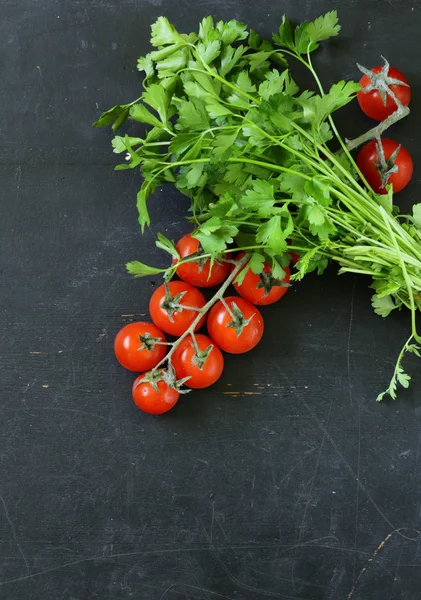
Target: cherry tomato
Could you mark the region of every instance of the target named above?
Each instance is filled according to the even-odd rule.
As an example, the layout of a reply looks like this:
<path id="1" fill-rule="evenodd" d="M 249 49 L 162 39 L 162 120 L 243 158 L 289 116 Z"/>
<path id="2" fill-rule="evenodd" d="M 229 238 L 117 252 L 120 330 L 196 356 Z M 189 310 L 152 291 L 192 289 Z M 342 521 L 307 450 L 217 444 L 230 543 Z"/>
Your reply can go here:
<path id="1" fill-rule="evenodd" d="M 208 387 L 217 381 L 220 377 L 223 371 L 224 365 L 224 359 L 222 353 L 209 337 L 201 334 L 196 334 L 195 336 L 197 347 L 200 353 L 197 353 L 191 336 L 186 337 L 175 350 L 172 359 L 172 364 L 178 380 L 187 377 L 191 377 L 184 385 L 195 389 Z"/>
<path id="2" fill-rule="evenodd" d="M 134 322 L 123 327 L 118 333 L 115 339 L 114 346 L 115 354 L 117 359 L 122 366 L 131 371 L 143 372 L 154 368 L 165 356 L 167 349 L 165 336 L 161 330 L 157 328 L 154 324 L 145 322 Z"/>
<path id="3" fill-rule="evenodd" d="M 413 162 L 409 152 L 395 141 L 387 138 L 382 138 L 381 140 L 385 161 L 385 165 L 381 166 L 378 143 L 375 139 L 369 142 L 360 150 L 356 161 L 359 168 L 374 192 L 381 194 L 388 193 L 384 186 L 387 184 L 392 184 L 394 194 L 400 191 L 407 185 L 411 179 L 413 171 Z M 389 173 L 396 166 L 398 171 Z"/>
<path id="4" fill-rule="evenodd" d="M 271 273 L 272 269 L 270 265 L 265 262 L 262 274 L 256 274 L 246 266 L 243 268 L 248 269 L 241 285 L 234 283 L 235 290 L 244 298 L 255 305 L 268 305 L 274 303 L 284 296 L 289 286 L 281 284 L 288 284 L 290 280 L 290 271 L 288 267 L 284 267 L 285 276 L 282 281 L 272 277 Z M 246 253 L 242 252 L 237 256 L 240 260 Z"/>
<path id="5" fill-rule="evenodd" d="M 156 415 L 165 413 L 175 406 L 179 398 L 180 394 L 176 389 L 172 388 L 164 381 L 160 380 L 156 383 L 158 390 L 148 381 L 140 381 L 146 376 L 142 373 L 134 382 L 132 390 L 133 399 L 138 408 L 147 413 Z"/>
<path id="6" fill-rule="evenodd" d="M 171 281 L 168 285 L 168 293 L 165 285 L 162 285 L 154 291 L 150 300 L 149 309 L 152 320 L 160 329 L 169 334 L 177 337 L 183 334 L 196 318 L 198 311 L 195 309 L 200 309 L 207 303 L 201 292 L 186 282 L 180 281 Z M 203 325 L 205 318 L 205 314 L 201 320 L 195 328 L 195 332 Z"/>
<path id="7" fill-rule="evenodd" d="M 394 99 L 386 92 L 387 86 L 401 103 L 405 106 L 409 105 L 411 94 L 411 88 L 407 85 L 401 85 L 392 81 L 399 81 L 408 84 L 407 78 L 398 70 L 392 67 L 386 65 L 374 67 L 371 71 L 374 75 L 374 77 L 364 74 L 359 83 L 363 89 L 357 93 L 357 98 L 360 106 L 364 113 L 371 118 L 378 121 L 383 121 L 397 109 L 397 105 Z M 363 91 L 372 83 L 374 88 L 369 91 Z M 383 89 L 383 98 L 379 90 Z M 381 78 L 376 80 L 376 75 Z M 379 75 L 383 73 L 383 76 Z"/>
<path id="8" fill-rule="evenodd" d="M 184 281 L 192 285 L 199 287 L 212 287 L 220 284 L 227 278 L 231 270 L 231 264 L 224 262 L 215 261 L 210 270 L 210 260 L 202 260 L 189 262 L 181 265 L 177 268 L 177 275 Z M 187 234 L 180 239 L 176 246 L 181 258 L 193 257 L 196 253 L 200 254 L 201 252 L 199 241 L 191 236 L 191 234 Z M 176 259 L 174 259 L 172 264 L 176 264 Z"/>
<path id="9" fill-rule="evenodd" d="M 219 301 L 213 306 L 209 313 L 207 324 L 209 335 L 213 341 L 223 350 L 229 353 L 236 354 L 247 352 L 256 346 L 262 337 L 264 328 L 263 318 L 258 309 L 246 300 L 240 297 L 232 296 L 224 299 L 230 309 L 231 315 L 227 310 L 223 303 Z"/>

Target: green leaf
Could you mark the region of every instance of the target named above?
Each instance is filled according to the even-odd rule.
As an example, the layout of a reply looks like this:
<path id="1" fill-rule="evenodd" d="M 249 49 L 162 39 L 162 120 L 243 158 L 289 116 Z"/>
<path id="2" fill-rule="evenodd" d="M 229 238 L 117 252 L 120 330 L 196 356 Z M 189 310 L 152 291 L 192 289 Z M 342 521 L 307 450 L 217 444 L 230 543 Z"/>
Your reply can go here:
<path id="1" fill-rule="evenodd" d="M 237 137 L 237 131 L 233 134 L 221 134 L 215 137 L 213 141 L 212 145 L 214 149 L 213 152 L 214 156 L 219 157 L 230 152 L 235 141 Z"/>
<path id="2" fill-rule="evenodd" d="M 389 184 L 386 187 L 387 193 L 385 194 L 377 194 L 376 197 L 378 204 L 384 208 L 388 214 L 392 214 L 393 208 L 393 186 Z"/>
<path id="3" fill-rule="evenodd" d="M 97 127 L 106 126 L 112 124 L 112 128 L 115 133 L 121 125 L 125 122 L 128 116 L 131 104 L 127 104 L 125 105 L 117 105 L 106 111 L 102 113 L 99 119 L 93 123 L 93 127 Z"/>
<path id="4" fill-rule="evenodd" d="M 201 85 L 196 81 L 187 81 L 184 85 L 184 89 L 188 96 L 195 99 L 203 100 L 207 103 L 209 102 L 211 103 L 218 100 L 213 92 L 212 93 L 207 90 Z"/>
<path id="5" fill-rule="evenodd" d="M 311 197 L 319 204 L 324 207 L 327 207 L 331 205 L 332 201 L 330 194 L 329 180 L 328 179 L 315 176 L 311 180 L 306 182 L 304 188 L 305 192 Z"/>
<path id="6" fill-rule="evenodd" d="M 420 347 L 414 344 L 408 344 L 406 350 L 411 353 L 415 354 L 416 356 L 421 358 Z"/>
<path id="7" fill-rule="evenodd" d="M 224 180 L 230 183 L 232 183 L 241 188 L 249 177 L 249 173 L 244 169 L 244 165 L 240 163 L 229 163 L 226 168 L 226 171 L 224 175 Z"/>
<path id="8" fill-rule="evenodd" d="M 260 68 L 268 68 L 270 64 L 269 60 L 276 52 L 276 50 L 272 50 L 268 51 L 259 51 L 252 54 L 247 54 L 245 58 L 247 58 L 250 64 L 250 72 L 252 73 L 256 70 Z"/>
<path id="9" fill-rule="evenodd" d="M 142 144 L 144 141 L 143 139 L 138 137 L 120 136 L 115 136 L 112 141 L 113 151 L 115 153 L 121 153 L 127 151 L 127 142 L 131 147 Z"/>
<path id="10" fill-rule="evenodd" d="M 274 95 L 282 93 L 285 93 L 292 96 L 298 92 L 298 87 L 289 75 L 287 69 L 280 74 L 278 70 L 274 69 L 266 74 L 266 79 L 259 87 L 259 95 L 265 100 L 269 100 Z"/>
<path id="11" fill-rule="evenodd" d="M 311 42 L 308 33 L 308 22 L 303 22 L 295 28 L 294 35 L 294 43 L 295 51 L 299 54 L 304 54 L 317 48 L 317 44 L 311 44 Z"/>
<path id="12" fill-rule="evenodd" d="M 200 42 L 196 48 L 199 55 L 203 61 L 209 65 L 220 55 L 221 41 L 216 40 L 209 42 Z"/>
<path id="13" fill-rule="evenodd" d="M 286 46 L 287 48 L 294 49 L 293 27 L 290 21 L 283 14 L 282 23 L 279 29 L 279 35 L 275 34 L 273 36 L 273 40 L 277 45 L 282 46 Z"/>
<path id="14" fill-rule="evenodd" d="M 231 72 L 234 67 L 238 62 L 244 53 L 246 52 L 247 48 L 242 45 L 235 49 L 229 45 L 223 48 L 221 55 L 221 60 L 220 73 L 222 77 L 224 77 Z"/>
<path id="15" fill-rule="evenodd" d="M 190 189 L 198 185 L 200 179 L 202 175 L 204 167 L 204 163 L 196 163 L 190 168 L 186 175 L 187 181 L 187 187 Z"/>
<path id="16" fill-rule="evenodd" d="M 214 30 L 214 23 L 213 18 L 212 16 L 208 16 L 204 18 L 203 18 L 200 24 L 199 29 L 199 39 L 203 40 L 207 39 L 209 33 Z"/>
<path id="17" fill-rule="evenodd" d="M 306 207 L 306 215 L 309 225 L 309 229 L 313 236 L 318 236 L 322 240 L 329 238 L 330 235 L 335 232 L 335 228 L 327 214 L 324 207 L 318 204 L 311 204 Z"/>
<path id="18" fill-rule="evenodd" d="M 132 169 L 139 165 L 141 161 L 139 154 L 132 149 L 129 136 L 126 135 L 124 138 L 121 138 L 122 142 L 124 145 L 126 150 L 130 157 L 130 162 L 121 164 L 116 167 L 116 170 Z"/>
<path id="19" fill-rule="evenodd" d="M 221 34 L 221 40 L 223 44 L 231 44 L 234 42 L 246 39 L 248 36 L 247 26 L 245 24 L 233 19 L 228 22 L 224 22 L 220 21 L 217 25 L 217 27 Z"/>
<path id="20" fill-rule="evenodd" d="M 179 116 L 176 127 L 178 130 L 195 131 L 201 132 L 209 127 L 209 120 L 204 103 L 195 99 L 188 101 L 182 100 L 177 102 Z"/>
<path id="21" fill-rule="evenodd" d="M 147 79 L 148 79 L 153 76 L 155 72 L 154 69 L 154 65 L 153 60 L 151 54 L 147 54 L 145 57 L 141 57 L 139 58 L 137 63 L 137 67 L 140 72 L 145 72 L 145 75 Z"/>
<path id="22" fill-rule="evenodd" d="M 288 263 L 284 265 L 282 265 L 282 260 L 284 260 L 272 255 L 272 276 L 276 279 L 282 280 L 285 278 L 286 274 L 285 269 L 284 271 L 283 266 L 288 266 Z"/>
<path id="23" fill-rule="evenodd" d="M 162 123 L 151 113 L 149 111 L 143 104 L 134 104 L 130 109 L 130 115 L 131 119 L 139 122 L 144 123 L 157 127 L 162 127 Z"/>
<path id="24" fill-rule="evenodd" d="M 222 222 L 218 217 L 213 217 L 201 225 L 200 229 L 196 230 L 193 234 L 194 238 L 198 239 L 204 251 L 213 255 L 220 254 L 227 248 L 227 245 L 233 243 L 234 238 L 238 232 L 238 228 L 234 225 Z"/>
<path id="25" fill-rule="evenodd" d="M 150 275 L 154 275 L 165 271 L 165 269 L 158 268 L 152 267 L 138 261 L 132 261 L 127 263 L 126 264 L 126 268 L 128 273 L 136 278 L 142 277 Z"/>
<path id="26" fill-rule="evenodd" d="M 251 258 L 248 264 L 248 266 L 252 271 L 253 273 L 258 274 L 262 273 L 264 268 L 265 262 L 265 258 L 262 254 L 255 252 L 251 255 Z"/>
<path id="27" fill-rule="evenodd" d="M 421 229 L 421 203 L 418 203 L 413 205 L 412 210 L 413 216 L 412 221 L 416 228 Z"/>
<path id="28" fill-rule="evenodd" d="M 139 215 L 138 220 L 141 227 L 143 233 L 145 225 L 150 225 L 150 217 L 147 208 L 147 200 L 150 194 L 154 192 L 156 188 L 156 183 L 154 182 L 152 183 L 145 180 L 137 194 L 137 208 Z"/>
<path id="29" fill-rule="evenodd" d="M 307 25 L 307 34 L 310 40 L 315 43 L 325 40 L 331 37 L 337 36 L 341 28 L 338 22 L 337 11 L 333 10 L 319 17 Z"/>
<path id="30" fill-rule="evenodd" d="M 168 76 L 172 73 L 170 72 L 175 73 L 179 70 L 185 67 L 187 63 L 189 55 L 187 48 L 182 48 L 173 52 L 169 56 L 164 59 L 157 62 L 156 66 L 158 70 L 158 77 Z"/>
<path id="31" fill-rule="evenodd" d="M 318 128 L 323 121 L 332 113 L 350 102 L 355 98 L 356 94 L 360 90 L 360 86 L 358 83 L 351 81 L 346 82 L 342 80 L 331 86 L 329 92 L 322 96 L 316 96 L 309 100 L 304 100 L 300 102 L 304 109 L 304 117 Z"/>
<path id="32" fill-rule="evenodd" d="M 397 379 L 398 381 L 405 389 L 408 388 L 411 380 L 411 376 L 404 372 L 403 368 L 399 366 L 397 373 Z"/>
<path id="33" fill-rule="evenodd" d="M 243 91 L 250 94 L 256 91 L 256 87 L 252 82 L 250 77 L 247 71 L 244 70 L 239 73 L 237 77 L 236 82 L 237 87 L 241 89 Z"/>
<path id="34" fill-rule="evenodd" d="M 241 199 L 241 206 L 247 211 L 252 211 L 257 213 L 259 217 L 264 218 L 271 216 L 275 201 L 273 184 L 263 180 L 254 180 L 252 184 L 252 190 L 247 190 L 245 194 Z"/>
<path id="35" fill-rule="evenodd" d="M 178 252 L 173 242 L 166 238 L 162 233 L 158 233 L 158 238 L 156 242 L 155 243 L 157 247 L 165 251 L 175 258 L 179 258 L 180 257 Z"/>
<path id="36" fill-rule="evenodd" d="M 305 189 L 306 179 L 294 173 L 283 173 L 278 177 L 279 183 L 279 189 L 283 192 L 287 193 L 291 196 L 293 200 L 300 201 L 304 199 L 306 195 L 304 189 Z"/>
<path id="37" fill-rule="evenodd" d="M 167 112 L 169 104 L 170 99 L 167 94 L 164 88 L 159 84 L 150 84 L 147 89 L 142 95 L 142 100 L 157 112 L 163 124 L 166 124 L 167 120 Z"/>
<path id="38" fill-rule="evenodd" d="M 281 227 L 281 217 L 277 215 L 274 216 L 268 221 L 259 226 L 256 236 L 256 241 L 260 244 L 268 244 L 277 254 L 281 254 L 285 252 L 287 248 L 287 243 L 283 235 Z"/>
<path id="39" fill-rule="evenodd" d="M 156 47 L 164 46 L 168 44 L 173 44 L 185 41 L 183 39 L 180 35 L 176 30 L 174 26 L 170 23 L 166 17 L 160 16 L 157 20 L 151 27 L 152 34 L 151 37 L 151 44 Z"/>
<path id="40" fill-rule="evenodd" d="M 181 155 L 187 150 L 193 146 L 196 142 L 200 142 L 202 138 L 199 134 L 194 132 L 195 133 L 180 133 L 173 137 L 170 144 L 169 148 L 172 153 L 176 154 Z"/>
<path id="41" fill-rule="evenodd" d="M 212 102 L 211 104 L 206 104 L 206 109 L 209 115 L 212 119 L 216 119 L 222 117 L 228 116 L 233 114 L 231 110 L 228 108 L 216 102 Z"/>
<path id="42" fill-rule="evenodd" d="M 372 305 L 375 313 L 383 317 L 387 317 L 396 307 L 391 296 L 389 295 L 381 297 L 375 294 L 372 298 Z"/>

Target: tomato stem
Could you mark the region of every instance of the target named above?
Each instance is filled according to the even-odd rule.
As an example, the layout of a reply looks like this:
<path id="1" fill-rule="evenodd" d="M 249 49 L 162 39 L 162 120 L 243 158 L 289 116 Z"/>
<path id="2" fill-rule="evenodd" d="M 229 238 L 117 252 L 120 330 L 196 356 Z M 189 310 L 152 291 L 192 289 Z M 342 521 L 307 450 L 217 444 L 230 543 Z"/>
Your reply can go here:
<path id="1" fill-rule="evenodd" d="M 235 267 L 228 277 L 211 299 L 199 310 L 196 317 L 191 324 L 181 336 L 177 340 L 173 342 L 170 350 L 166 356 L 156 365 L 152 371 L 153 372 L 159 369 L 165 363 L 171 364 L 171 358 L 176 349 L 185 338 L 189 336 L 194 336 L 194 332 L 197 326 L 203 317 L 218 300 L 223 301 L 223 297 L 228 287 L 234 280 L 242 268 L 249 261 L 250 256 L 247 254 L 237 262 Z"/>

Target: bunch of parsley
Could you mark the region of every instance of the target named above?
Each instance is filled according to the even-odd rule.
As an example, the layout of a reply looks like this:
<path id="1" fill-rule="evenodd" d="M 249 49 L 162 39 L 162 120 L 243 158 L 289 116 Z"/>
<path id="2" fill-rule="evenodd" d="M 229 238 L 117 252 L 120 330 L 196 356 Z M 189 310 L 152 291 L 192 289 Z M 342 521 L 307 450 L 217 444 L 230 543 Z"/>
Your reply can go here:
<path id="1" fill-rule="evenodd" d="M 111 125 L 115 133 L 127 118 L 151 126 L 144 137 L 116 136 L 113 141 L 114 153 L 125 153 L 128 162 L 118 165 L 117 169 L 141 168 L 143 183 L 136 199 L 142 230 L 150 221 L 146 202 L 159 184 L 171 183 L 191 199 L 192 220 L 196 228 L 193 235 L 199 240 L 204 256 L 214 259 L 222 256 L 233 242 L 251 254 L 249 268 L 259 274 L 265 260 L 272 264 L 274 276 L 282 278 L 292 250 L 300 254 L 295 280 L 315 270 L 321 275 L 331 259 L 340 265 L 340 273 L 351 272 L 372 276 L 374 312 L 385 317 L 394 309 L 407 305 L 412 315 L 412 333 L 400 354 L 387 393 L 396 398 L 397 382 L 407 388 L 410 378 L 402 368 L 402 359 L 406 351 L 419 355 L 415 316 L 421 305 L 421 205 L 415 205 L 413 215 L 400 216 L 393 205 L 391 188 L 386 195 L 377 196 L 366 183 L 335 126 L 331 114 L 353 100 L 360 86 L 354 82 L 339 81 L 325 92 L 312 64 L 311 53 L 324 41 L 340 31 L 335 10 L 309 23 L 305 22 L 295 27 L 285 17 L 271 44 L 236 20 L 214 23 L 212 17 L 203 18 L 198 33 L 181 34 L 162 16 L 152 26 L 151 44 L 156 49 L 138 60 L 138 69 L 144 73 L 144 94 L 129 104 L 116 106 L 104 113 L 95 125 Z M 318 91 L 299 90 L 291 75 L 287 61 L 292 56 L 306 66 L 314 76 Z M 138 277 L 162 271 L 135 261 L 128 265 L 128 271 Z M 176 255 L 174 245 L 161 235 L 156 245 Z M 333 152 L 328 144 L 334 137 L 341 150 Z M 171 277 L 175 269 L 170 268 L 164 276 Z"/>

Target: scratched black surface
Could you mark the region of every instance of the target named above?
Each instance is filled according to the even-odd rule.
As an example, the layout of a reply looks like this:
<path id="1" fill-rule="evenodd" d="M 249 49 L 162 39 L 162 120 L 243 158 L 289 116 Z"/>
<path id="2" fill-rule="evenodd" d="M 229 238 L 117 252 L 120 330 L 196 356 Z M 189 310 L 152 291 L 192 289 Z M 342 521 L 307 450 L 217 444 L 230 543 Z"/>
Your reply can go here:
<path id="1" fill-rule="evenodd" d="M 412 362 L 413 386 L 395 403 L 375 404 L 375 395 L 387 382 L 398 349 L 408 332 L 408 315 L 393 315 L 386 322 L 372 314 L 367 280 L 349 277 L 337 278 L 334 270 L 322 278 L 310 277 L 288 293 L 282 304 L 265 310 L 267 330 L 259 350 L 242 357 L 230 357 L 220 384 L 182 400 L 173 412 L 157 420 L 139 413 L 130 399 L 131 376 L 116 365 L 112 351 L 113 337 L 121 325 L 146 314 L 152 282 L 132 282 L 121 268 L 125 261 L 142 256 L 156 263 L 163 259 L 152 243 L 159 229 L 175 238 L 188 229 L 183 219 L 186 202 L 171 188 L 156 192 L 153 203 L 153 227 L 142 238 L 137 225 L 134 198 L 139 176 L 114 173 L 109 131 L 92 130 L 90 124 L 102 108 L 137 97 L 139 88 L 136 58 L 147 50 L 150 22 L 163 13 L 187 31 L 204 15 L 243 19 L 266 35 L 278 24 L 284 11 L 298 21 L 337 6 L 344 27 L 342 37 L 318 53 L 317 64 L 325 82 L 358 75 L 354 63 L 377 64 L 382 53 L 407 74 L 414 86 L 414 114 L 393 132 L 421 164 L 419 143 L 421 82 L 419 40 L 421 4 L 414 0 L 387 0 L 379 13 L 375 0 L 254 1 L 86 0 L 1 0 L 0 173 L 0 313 L 0 599 L 5 600 L 116 600 L 134 598 L 145 600 L 263 600 L 267 598 L 314 600 L 420 600 L 421 482 L 418 450 L 421 430 L 420 363 Z M 348 136 L 369 126 L 354 106 L 343 112 L 339 123 Z M 419 169 L 400 202 L 413 203 L 421 184 Z"/>

